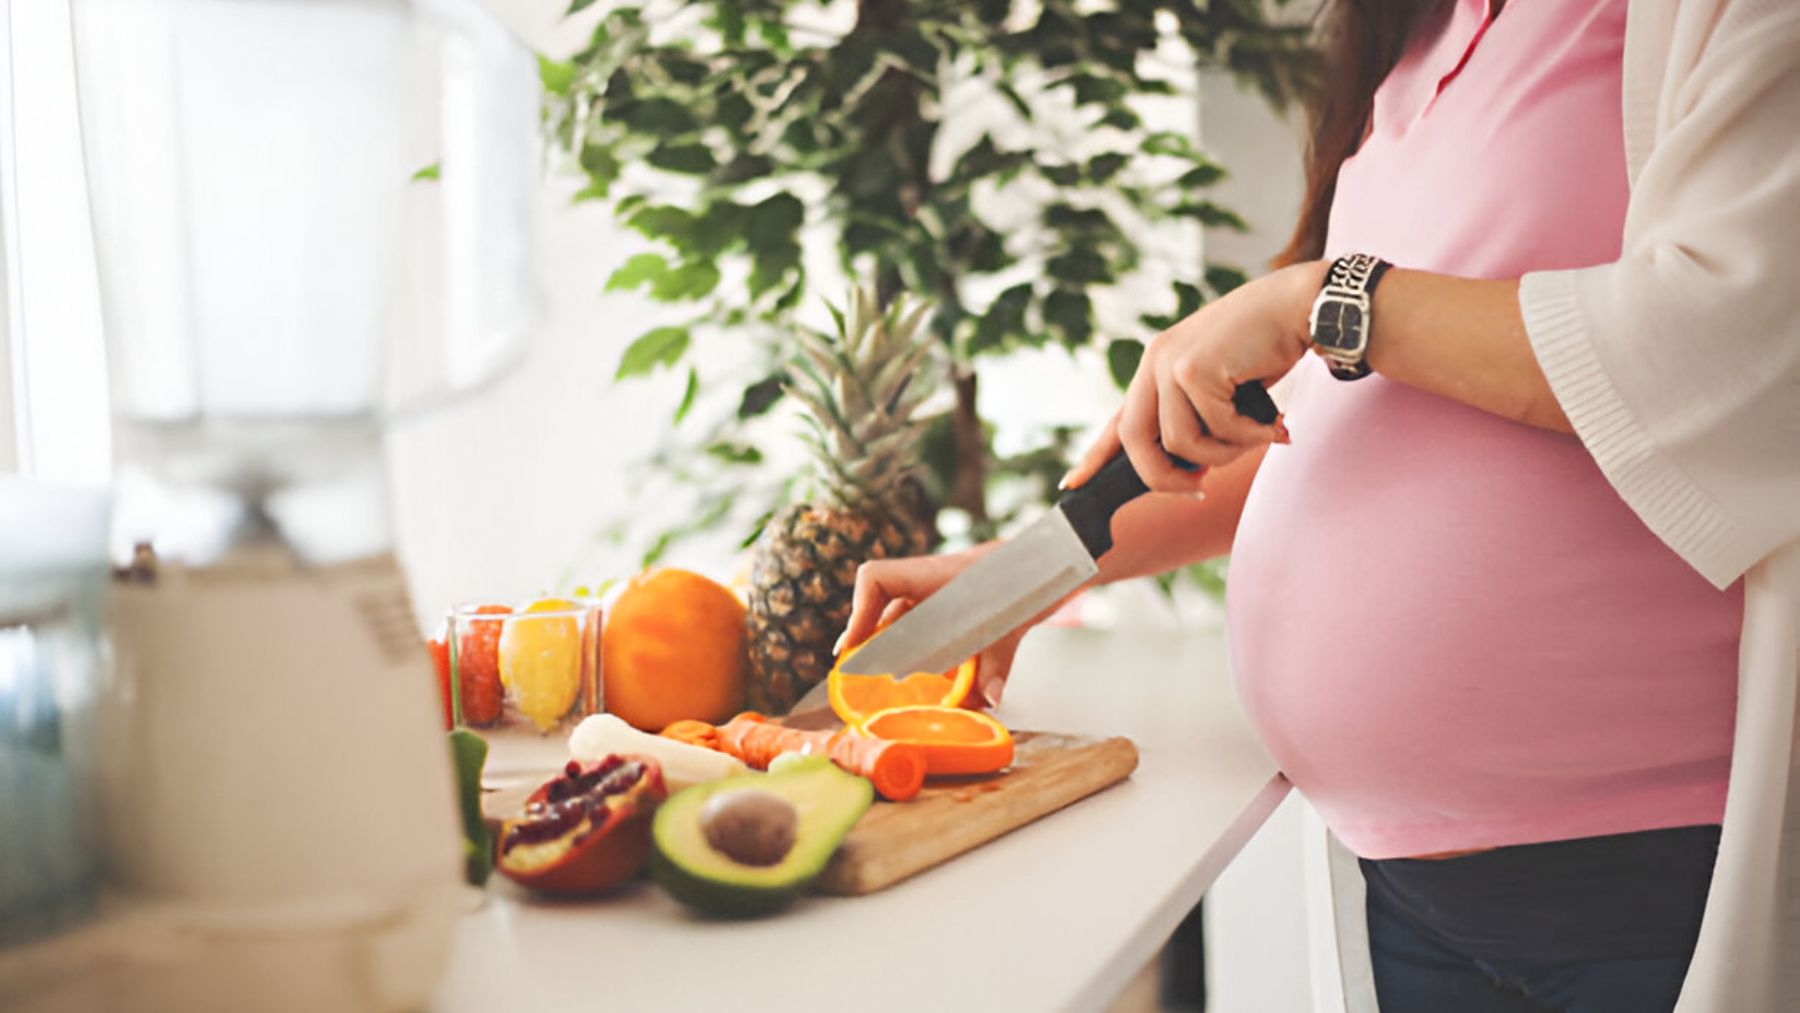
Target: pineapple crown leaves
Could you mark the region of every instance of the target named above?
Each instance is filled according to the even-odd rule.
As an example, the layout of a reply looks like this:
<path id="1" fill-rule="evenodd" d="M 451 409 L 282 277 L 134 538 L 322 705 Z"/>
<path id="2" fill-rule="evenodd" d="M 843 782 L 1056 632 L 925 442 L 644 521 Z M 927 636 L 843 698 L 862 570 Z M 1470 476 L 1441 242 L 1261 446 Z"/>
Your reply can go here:
<path id="1" fill-rule="evenodd" d="M 931 307 L 921 301 L 910 306 L 902 296 L 883 311 L 871 289 L 853 288 L 845 310 L 829 306 L 836 328 L 834 333 L 800 332 L 792 371 L 795 378 L 784 390 L 806 409 L 807 441 L 814 453 L 816 476 L 828 496 L 845 504 L 883 498 L 914 469 L 925 422 L 913 417 L 932 392 L 936 371 L 930 368 L 934 344 L 923 336 L 922 325 Z"/>

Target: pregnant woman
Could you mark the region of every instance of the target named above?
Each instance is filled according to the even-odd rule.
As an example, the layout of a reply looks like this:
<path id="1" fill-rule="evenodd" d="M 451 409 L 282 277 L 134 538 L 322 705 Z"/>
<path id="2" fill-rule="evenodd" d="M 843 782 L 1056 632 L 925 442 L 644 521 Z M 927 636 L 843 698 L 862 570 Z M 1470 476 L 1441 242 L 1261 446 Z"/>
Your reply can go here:
<path id="1" fill-rule="evenodd" d="M 1203 309 L 1152 341 L 1119 411 L 1065 484 L 1078 486 L 1121 449 L 1155 492 L 1120 512 L 1102 581 L 1157 572 L 1232 551 L 1228 617 L 1240 692 L 1271 753 L 1359 862 L 1367 892 L 1354 929 L 1365 931 L 1382 1011 L 1563 1011 L 1800 1010 L 1790 932 L 1793 861 L 1783 860 L 1800 594 L 1800 279 L 1800 5 L 1784 0 L 1451 0 L 1339 2 L 1328 9 L 1331 76 L 1315 120 L 1306 198 L 1285 266 Z M 881 617 L 928 595 L 981 553 L 867 564 L 846 639 L 860 641 Z M 1235 385 L 1279 381 L 1286 425 L 1263 426 L 1232 412 Z M 988 698 L 995 699 L 1023 629 L 989 650 Z M 1205 465 L 1202 476 L 1175 469 L 1167 452 Z"/>

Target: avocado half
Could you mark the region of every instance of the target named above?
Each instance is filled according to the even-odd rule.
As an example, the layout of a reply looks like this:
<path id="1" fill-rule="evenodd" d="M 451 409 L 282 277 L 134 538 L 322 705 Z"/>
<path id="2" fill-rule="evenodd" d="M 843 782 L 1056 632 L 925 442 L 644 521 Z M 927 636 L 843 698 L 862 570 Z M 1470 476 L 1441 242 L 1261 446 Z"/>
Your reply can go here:
<path id="1" fill-rule="evenodd" d="M 746 917 L 769 913 L 788 905 L 821 873 L 847 834 L 874 800 L 870 781 L 844 771 L 823 757 L 793 757 L 777 761 L 770 773 L 748 773 L 690 787 L 668 798 L 656 811 L 653 828 L 652 878 L 673 896 L 698 911 L 730 917 Z M 773 794 L 794 807 L 793 846 L 773 864 L 753 865 L 739 861 L 710 844 L 702 821 L 708 802 L 718 796 L 747 789 Z"/>

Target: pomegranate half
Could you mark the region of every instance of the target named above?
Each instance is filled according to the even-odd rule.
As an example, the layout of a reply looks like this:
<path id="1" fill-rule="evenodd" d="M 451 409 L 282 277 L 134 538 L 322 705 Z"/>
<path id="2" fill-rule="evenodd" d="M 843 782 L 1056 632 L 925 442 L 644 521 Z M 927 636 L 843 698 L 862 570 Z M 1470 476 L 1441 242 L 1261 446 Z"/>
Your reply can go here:
<path id="1" fill-rule="evenodd" d="M 557 894 L 589 894 L 604 891 L 632 877 L 642 866 L 650 849 L 651 814 L 667 794 L 659 764 L 650 757 L 614 754 L 595 761 L 569 761 L 562 775 L 547 782 L 529 796 L 522 816 L 505 821 L 500 829 L 496 867 L 509 878 L 533 890 Z"/>

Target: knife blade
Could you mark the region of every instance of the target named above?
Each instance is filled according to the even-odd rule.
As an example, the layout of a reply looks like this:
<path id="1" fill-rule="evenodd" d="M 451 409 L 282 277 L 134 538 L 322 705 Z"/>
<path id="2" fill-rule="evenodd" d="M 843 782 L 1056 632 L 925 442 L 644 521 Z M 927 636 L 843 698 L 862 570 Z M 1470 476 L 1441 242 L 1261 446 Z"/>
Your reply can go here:
<path id="1" fill-rule="evenodd" d="M 1084 485 L 1062 497 L 1044 516 L 979 559 L 862 646 L 841 663 L 841 671 L 852 674 L 903 674 L 946 671 L 993 643 L 1099 573 L 1097 559 L 1112 547 L 1111 519 L 1120 507 L 1149 491 L 1126 455 L 1120 452 Z M 1238 412 L 1266 425 L 1274 423 L 1279 412 L 1261 384 L 1253 381 L 1238 386 L 1233 399 Z M 1178 467 L 1192 471 L 1196 466 L 1170 455 Z"/>

